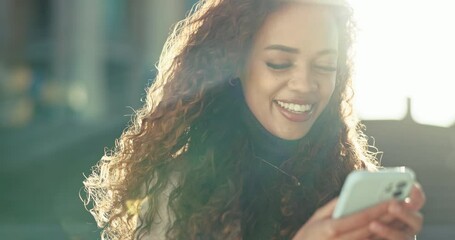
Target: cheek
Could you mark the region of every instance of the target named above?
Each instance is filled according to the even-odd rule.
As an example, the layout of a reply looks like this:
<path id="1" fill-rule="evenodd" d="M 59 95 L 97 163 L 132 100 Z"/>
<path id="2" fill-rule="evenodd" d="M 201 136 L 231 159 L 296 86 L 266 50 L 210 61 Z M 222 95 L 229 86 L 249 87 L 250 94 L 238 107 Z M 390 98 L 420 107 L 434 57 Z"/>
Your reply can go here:
<path id="1" fill-rule="evenodd" d="M 275 76 L 262 66 L 258 66 L 256 63 L 256 66 L 252 67 L 251 71 L 242 81 L 242 86 L 244 90 L 245 98 L 251 101 L 260 101 L 263 103 L 267 100 L 273 99 L 274 93 L 278 87 L 279 80 Z"/>
<path id="2" fill-rule="evenodd" d="M 329 106 L 333 106 L 341 104 L 337 101 L 339 101 L 338 91 L 334 81 L 334 83 L 329 85 L 324 93 L 324 106 L 322 110 L 323 110 L 331 107 Z M 338 96 L 335 96 L 336 95 Z"/>
<path id="3" fill-rule="evenodd" d="M 324 83 L 320 85 L 321 89 L 321 93 L 326 100 L 327 98 L 327 101 L 331 98 L 335 90 L 336 86 L 335 80 L 334 78 L 332 79 L 326 79 L 326 81 L 322 82 Z"/>

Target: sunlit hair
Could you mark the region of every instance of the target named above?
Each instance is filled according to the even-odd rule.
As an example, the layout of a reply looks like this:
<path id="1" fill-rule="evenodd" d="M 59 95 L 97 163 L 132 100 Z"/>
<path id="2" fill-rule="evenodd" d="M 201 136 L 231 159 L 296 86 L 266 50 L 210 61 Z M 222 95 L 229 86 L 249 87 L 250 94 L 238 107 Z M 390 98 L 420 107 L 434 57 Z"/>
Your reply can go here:
<path id="1" fill-rule="evenodd" d="M 159 221 L 158 210 L 159 204 L 167 204 L 168 213 L 173 217 L 167 229 L 167 239 L 240 239 L 256 229 L 254 211 L 245 210 L 240 202 L 245 177 L 248 173 L 252 155 L 249 140 L 243 132 L 237 111 L 239 99 L 232 98 L 230 81 L 239 77 L 243 68 L 255 34 L 268 14 L 280 6 L 277 0 L 207 0 L 200 2 L 184 20 L 177 24 L 165 45 L 157 67 L 158 73 L 155 81 L 148 90 L 145 105 L 137 111 L 130 125 L 116 142 L 115 150 L 105 154 L 84 182 L 87 197 L 85 203 L 101 228 L 103 239 L 131 239 L 147 234 L 153 223 Z M 333 7 L 333 11 L 337 19 L 340 36 L 339 57 L 335 91 L 328 106 L 321 115 L 301 145 L 298 155 L 285 162 L 283 168 L 299 177 L 312 176 L 311 183 L 297 194 L 287 180 L 279 182 L 279 195 L 283 222 L 277 226 L 275 238 L 292 236 L 316 209 L 338 194 L 346 175 L 354 169 L 374 165 L 374 155 L 368 151 L 367 141 L 352 110 L 352 92 L 350 74 L 351 63 L 348 54 L 351 45 L 352 27 L 350 9 Z M 168 201 L 163 202 L 160 198 L 166 192 L 172 179 L 176 179 L 177 185 L 172 189 Z M 145 213 L 139 215 L 141 201 L 146 201 L 148 207 Z"/>

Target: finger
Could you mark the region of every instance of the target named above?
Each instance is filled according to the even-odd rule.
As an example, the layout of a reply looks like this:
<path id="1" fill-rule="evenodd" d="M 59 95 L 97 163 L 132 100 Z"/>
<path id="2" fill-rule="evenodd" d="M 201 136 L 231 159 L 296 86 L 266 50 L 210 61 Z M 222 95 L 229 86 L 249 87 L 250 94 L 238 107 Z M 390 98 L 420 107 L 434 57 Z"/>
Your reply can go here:
<path id="1" fill-rule="evenodd" d="M 386 225 L 388 225 L 392 223 L 393 221 L 394 223 L 395 218 L 396 217 L 391 214 L 387 213 L 386 214 L 380 217 L 379 220 L 382 223 Z"/>
<path id="2" fill-rule="evenodd" d="M 415 183 L 412 189 L 409 197 L 405 204 L 407 208 L 413 210 L 417 211 L 421 209 L 422 208 L 426 201 L 426 197 L 420 184 L 419 183 Z"/>
<path id="3" fill-rule="evenodd" d="M 361 240 L 368 239 L 373 235 L 370 230 L 368 225 L 367 225 L 363 227 L 343 234 L 335 237 L 338 240 Z"/>
<path id="4" fill-rule="evenodd" d="M 384 224 L 387 225 L 392 228 L 399 230 L 403 230 L 408 229 L 410 228 L 404 223 L 400 220 L 395 218 L 394 216 L 394 220 L 390 223 L 388 224 Z"/>
<path id="5" fill-rule="evenodd" d="M 335 231 L 340 233 L 349 231 L 369 224 L 370 222 L 379 218 L 386 213 L 387 213 L 389 205 L 390 205 L 391 201 L 387 201 L 359 212 L 346 217 L 341 218 L 336 220 L 332 222 L 333 226 L 331 226 Z"/>
<path id="6" fill-rule="evenodd" d="M 382 239 L 391 240 L 399 240 L 414 239 L 414 236 L 404 231 L 397 230 L 387 226 L 377 221 L 373 221 L 369 226 L 370 231 Z"/>
<path id="7" fill-rule="evenodd" d="M 413 234 L 417 234 L 421 229 L 423 222 L 423 217 L 421 213 L 416 211 L 412 211 L 401 206 L 395 202 L 391 204 L 389 210 L 390 210 L 390 214 L 394 215 L 395 217 L 406 225 L 407 225 L 410 230 Z"/>
<path id="8" fill-rule="evenodd" d="M 335 208 L 338 198 L 335 198 L 317 210 L 309 220 L 308 222 L 312 222 L 316 220 L 326 219 L 327 218 L 331 217 L 332 214 Z"/>
<path id="9" fill-rule="evenodd" d="M 405 231 L 410 229 L 404 224 L 404 223 L 399 220 L 398 220 L 394 217 L 393 216 L 393 221 L 389 223 L 385 223 L 381 220 L 378 221 L 382 224 L 398 231 Z M 378 236 L 371 234 L 374 235 L 369 238 L 371 240 L 384 240 L 384 239 Z M 387 214 L 388 216 L 392 216 L 393 215 Z M 410 234 L 412 233 L 410 232 L 406 232 Z"/>

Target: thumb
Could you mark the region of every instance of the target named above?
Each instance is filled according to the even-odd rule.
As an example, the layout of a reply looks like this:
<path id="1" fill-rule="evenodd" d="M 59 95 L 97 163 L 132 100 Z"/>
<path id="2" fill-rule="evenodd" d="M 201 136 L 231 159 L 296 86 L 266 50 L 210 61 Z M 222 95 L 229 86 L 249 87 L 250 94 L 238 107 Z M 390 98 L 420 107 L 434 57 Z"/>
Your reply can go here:
<path id="1" fill-rule="evenodd" d="M 426 201 L 426 198 L 421 186 L 419 183 L 415 183 L 412 189 L 409 197 L 408 200 L 405 205 L 408 209 L 415 211 L 419 211 L 422 208 Z"/>

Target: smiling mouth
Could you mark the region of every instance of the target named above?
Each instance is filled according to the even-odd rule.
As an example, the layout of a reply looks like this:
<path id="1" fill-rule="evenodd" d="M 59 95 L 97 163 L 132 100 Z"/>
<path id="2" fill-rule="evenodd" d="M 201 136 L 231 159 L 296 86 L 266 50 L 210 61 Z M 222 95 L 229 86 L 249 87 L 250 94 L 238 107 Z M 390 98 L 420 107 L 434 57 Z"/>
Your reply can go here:
<path id="1" fill-rule="evenodd" d="M 305 104 L 289 103 L 276 100 L 275 102 L 282 108 L 293 113 L 300 114 L 308 113 L 312 111 L 314 104 Z"/>

